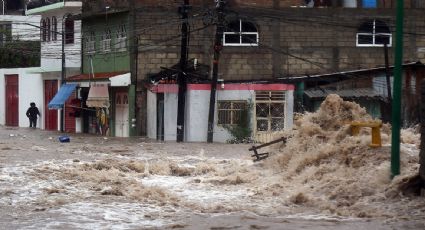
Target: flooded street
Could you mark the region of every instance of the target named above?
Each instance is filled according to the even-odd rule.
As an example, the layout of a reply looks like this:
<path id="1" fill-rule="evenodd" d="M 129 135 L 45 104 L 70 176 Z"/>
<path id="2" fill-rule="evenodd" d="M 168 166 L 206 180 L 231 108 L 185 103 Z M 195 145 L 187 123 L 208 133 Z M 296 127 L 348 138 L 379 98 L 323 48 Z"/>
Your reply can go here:
<path id="1" fill-rule="evenodd" d="M 254 163 L 246 144 L 160 143 L 141 138 L 121 139 L 72 134 L 70 143 L 61 143 L 57 140 L 61 133 L 29 129 L 0 127 L 0 229 L 425 229 L 425 198 L 404 193 L 399 187 L 417 170 L 418 136 L 413 130 L 404 130 L 402 148 L 402 175 L 393 180 L 389 180 L 389 155 L 388 132 L 383 128 L 383 148 L 374 149 L 368 148 L 369 133 L 354 137 L 347 135 L 337 127 L 315 126 L 319 113 L 307 116 L 299 122 L 309 125 L 301 125 L 289 134 L 290 141 L 285 145 L 271 148 L 272 156 L 264 161 Z M 326 117 L 321 117 L 320 121 L 326 121 Z"/>

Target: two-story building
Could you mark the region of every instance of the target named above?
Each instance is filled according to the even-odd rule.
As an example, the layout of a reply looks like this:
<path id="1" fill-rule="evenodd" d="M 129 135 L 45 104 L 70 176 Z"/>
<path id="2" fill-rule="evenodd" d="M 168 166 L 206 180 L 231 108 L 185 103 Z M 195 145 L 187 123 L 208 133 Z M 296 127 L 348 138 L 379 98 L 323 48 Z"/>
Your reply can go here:
<path id="1" fill-rule="evenodd" d="M 132 48 L 129 37 L 129 32 L 134 30 L 130 25 L 130 20 L 129 15 L 130 9 L 127 1 L 83 1 L 82 28 L 83 37 L 82 58 L 82 73 L 68 78 L 69 82 L 78 83 L 81 89 L 81 97 L 83 109 L 81 113 L 83 121 L 83 132 L 88 133 L 106 135 L 121 137 L 126 137 L 134 135 L 135 126 L 134 113 L 135 86 L 132 82 L 132 72 L 130 68 L 131 48 Z"/>
<path id="2" fill-rule="evenodd" d="M 27 72 L 34 70 L 34 68 L 40 65 L 40 38 L 38 26 L 39 26 L 40 16 L 0 15 L 0 125 L 28 127 L 28 120 L 25 114 L 30 102 L 34 102 L 38 104 L 42 104 L 42 95 L 34 86 L 42 82 L 40 74 L 31 74 Z"/>
<path id="3" fill-rule="evenodd" d="M 43 96 L 38 105 L 42 115 L 41 128 L 48 130 L 62 130 L 68 132 L 81 132 L 81 120 L 72 106 L 81 107 L 78 103 L 78 94 L 75 89 L 76 85 L 66 85 L 60 90 L 67 77 L 80 73 L 81 63 L 81 20 L 79 20 L 81 13 L 82 5 L 82 1 L 69 1 L 55 0 L 53 1 L 32 1 L 28 3 L 26 10 L 25 15 L 41 17 L 37 27 L 41 42 L 41 56 L 40 67 L 29 72 L 36 73 L 41 75 L 43 80 L 32 86 Z M 52 107 L 48 105 L 57 94 L 59 99 Z M 68 87 L 73 88 L 72 93 L 66 93 L 69 91 Z"/>

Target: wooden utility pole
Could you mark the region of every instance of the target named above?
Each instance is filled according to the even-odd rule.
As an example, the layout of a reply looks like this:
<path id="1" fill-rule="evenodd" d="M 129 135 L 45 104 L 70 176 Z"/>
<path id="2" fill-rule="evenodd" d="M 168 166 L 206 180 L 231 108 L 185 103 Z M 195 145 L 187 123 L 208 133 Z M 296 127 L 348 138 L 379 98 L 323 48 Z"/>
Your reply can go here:
<path id="1" fill-rule="evenodd" d="M 215 36 L 214 49 L 213 72 L 211 85 L 210 102 L 209 109 L 208 124 L 207 143 L 213 143 L 214 125 L 215 109 L 216 95 L 216 91 L 218 76 L 218 68 L 220 53 L 222 49 L 222 43 L 224 30 L 224 26 L 225 14 L 224 12 L 225 0 L 216 0 L 216 9 L 218 18 L 216 32 Z"/>
<path id="2" fill-rule="evenodd" d="M 178 102 L 177 125 L 177 139 L 176 137 L 177 142 L 182 142 L 184 139 L 184 132 L 185 126 L 184 128 L 185 118 L 185 103 L 187 87 L 186 71 L 187 67 L 188 51 L 189 31 L 188 33 L 188 12 L 190 8 L 189 5 L 189 0 L 184 0 L 183 6 L 179 7 L 179 12 L 182 16 L 182 24 L 181 31 L 182 37 L 181 42 L 181 46 L 180 69 L 177 80 L 179 89 L 178 94 Z"/>

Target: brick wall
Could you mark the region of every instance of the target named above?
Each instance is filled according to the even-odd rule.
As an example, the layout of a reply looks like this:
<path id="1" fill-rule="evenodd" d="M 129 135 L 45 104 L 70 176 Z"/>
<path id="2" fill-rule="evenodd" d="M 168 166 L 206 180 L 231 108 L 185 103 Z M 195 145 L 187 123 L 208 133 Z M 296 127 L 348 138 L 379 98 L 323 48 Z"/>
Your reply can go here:
<path id="1" fill-rule="evenodd" d="M 389 47 L 390 63 L 393 63 L 393 51 L 395 36 L 395 9 L 389 8 L 389 1 L 380 0 L 377 9 L 345 8 L 338 7 L 310 8 L 292 6 L 303 6 L 304 1 L 290 0 L 233 0 L 228 2 L 227 8 L 231 10 L 228 14 L 227 21 L 240 17 L 255 24 L 258 30 L 260 45 L 255 47 L 224 47 L 220 56 L 219 71 L 219 78 L 226 80 L 239 80 L 270 79 L 288 76 L 311 74 L 320 74 L 340 71 L 374 67 L 384 65 L 384 52 L 383 47 L 356 47 L 356 34 L 359 27 L 362 23 L 368 20 L 378 19 L 387 23 L 393 34 L 393 47 Z M 146 89 L 142 86 L 149 75 L 160 72 L 162 67 L 170 67 L 179 62 L 181 37 L 181 17 L 178 13 L 178 7 L 184 2 L 180 0 L 135 0 L 135 32 L 138 42 L 137 74 L 138 84 L 137 88 L 140 101 L 137 114 L 138 120 L 142 121 L 140 130 L 145 130 L 146 124 Z M 196 15 L 189 20 L 191 30 L 189 52 L 189 58 L 197 58 L 199 62 L 212 66 L 215 26 L 204 28 L 203 17 L 214 11 L 214 5 L 212 0 L 189 0 L 192 7 L 189 15 Z M 407 9 L 405 13 L 404 61 L 421 61 L 425 63 L 425 17 L 422 9 Z M 424 1 L 410 0 L 406 2 L 406 7 L 421 8 L 425 7 Z"/>
<path id="2" fill-rule="evenodd" d="M 224 47 L 220 58 L 219 77 L 228 80 L 270 79 L 284 76 L 325 73 L 362 68 L 376 67 L 384 64 L 384 51 L 382 47 L 356 47 L 356 35 L 358 27 L 367 20 L 379 19 L 387 23 L 394 32 L 395 18 L 393 9 L 376 9 L 378 10 L 318 8 L 265 9 L 257 10 L 234 7 L 233 10 L 241 17 L 254 23 L 258 27 L 260 43 L 259 47 Z M 180 25 L 181 21 L 176 9 L 163 10 L 156 7 L 141 7 L 137 13 L 136 25 L 139 42 L 138 79 L 145 79 L 148 74 L 160 72 L 161 67 L 169 67 L 179 62 L 180 52 Z M 413 10 L 406 12 L 406 18 L 404 42 L 405 48 L 404 61 L 425 61 L 425 17 L 420 10 Z M 212 48 L 215 29 L 212 27 L 191 33 L 189 53 L 189 58 L 198 58 L 202 63 L 211 65 L 213 52 Z M 202 16 L 190 20 L 191 30 L 203 28 Z M 206 12 L 206 8 L 194 7 L 191 12 L 199 13 Z M 394 62 L 392 57 L 395 35 L 393 31 L 393 47 L 390 47 L 390 62 Z M 247 4 L 260 1 L 243 1 Z M 270 1 L 262 1 L 267 5 Z"/>

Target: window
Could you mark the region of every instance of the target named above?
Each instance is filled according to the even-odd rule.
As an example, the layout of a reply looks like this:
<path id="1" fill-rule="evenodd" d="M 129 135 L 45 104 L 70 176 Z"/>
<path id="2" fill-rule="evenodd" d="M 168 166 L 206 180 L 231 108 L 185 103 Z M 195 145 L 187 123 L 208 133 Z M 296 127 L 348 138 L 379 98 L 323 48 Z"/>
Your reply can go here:
<path id="1" fill-rule="evenodd" d="M 68 18 L 65 19 L 65 44 L 73 44 L 74 42 L 74 20 L 68 17 Z"/>
<path id="2" fill-rule="evenodd" d="M 245 110 L 247 109 L 247 105 L 246 101 L 218 101 L 218 125 L 234 125 L 239 124 L 241 120 Z"/>
<path id="3" fill-rule="evenodd" d="M 225 30 L 223 37 L 223 45 L 226 46 L 258 46 L 259 38 L 258 32 L 257 29 L 253 23 L 240 20 L 237 20 L 232 22 L 228 24 Z"/>
<path id="4" fill-rule="evenodd" d="M 285 112 L 285 91 L 256 91 L 256 98 L 255 107 L 256 121 L 256 125 L 257 131 L 265 131 L 263 132 L 272 131 L 277 131 L 285 129 L 284 128 Z"/>
<path id="5" fill-rule="evenodd" d="M 85 36 L 85 52 L 88 53 L 94 53 L 96 49 L 96 41 L 95 32 L 93 31 L 89 31 Z"/>
<path id="6" fill-rule="evenodd" d="M 50 41 L 51 39 L 51 31 L 50 22 L 50 18 L 46 18 L 46 41 Z"/>
<path id="7" fill-rule="evenodd" d="M 6 43 L 7 42 L 12 40 L 12 35 L 11 24 L 9 23 L 5 24 L 0 24 L 0 45 L 2 45 Z"/>
<path id="8" fill-rule="evenodd" d="M 107 52 L 111 51 L 111 31 L 110 29 L 106 29 L 103 35 L 102 34 L 101 49 L 103 52 Z"/>
<path id="9" fill-rule="evenodd" d="M 356 42 L 358 47 L 381 47 L 385 45 L 383 44 L 387 44 L 389 46 L 393 45 L 392 44 L 392 36 L 391 32 L 389 28 L 383 21 L 375 20 L 371 20 L 362 24 L 358 30 L 357 35 L 357 42 Z"/>
<path id="10" fill-rule="evenodd" d="M 115 49 L 118 51 L 125 51 L 127 48 L 126 39 L 127 41 L 127 36 L 126 29 L 125 25 L 121 25 L 117 31 L 116 34 Z"/>
<path id="11" fill-rule="evenodd" d="M 57 18 L 53 16 L 51 22 L 51 33 L 52 41 L 57 41 L 57 33 L 58 35 L 57 26 Z"/>
<path id="12" fill-rule="evenodd" d="M 46 22 L 43 18 L 40 22 L 40 36 L 42 41 L 46 41 L 47 40 L 46 33 Z"/>

